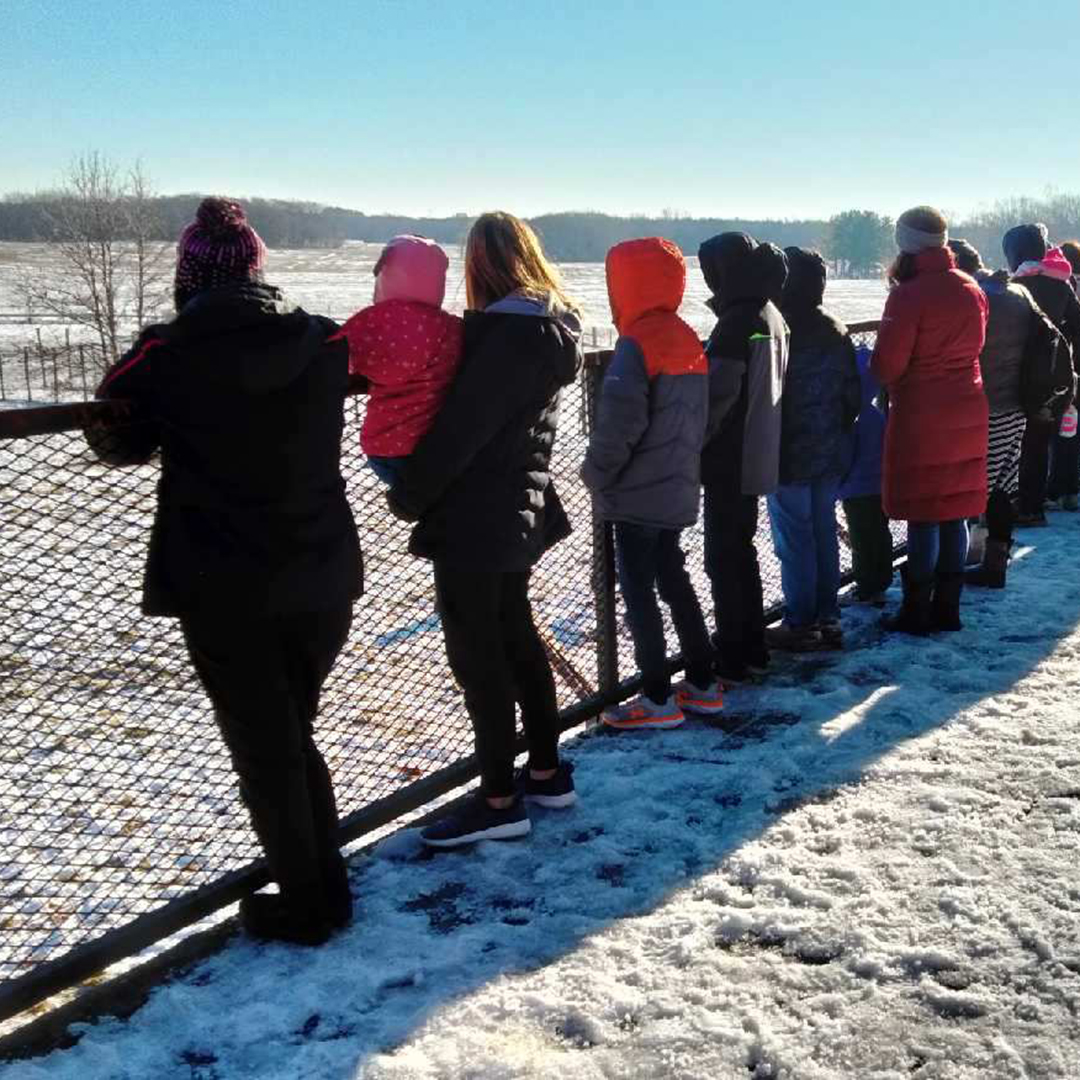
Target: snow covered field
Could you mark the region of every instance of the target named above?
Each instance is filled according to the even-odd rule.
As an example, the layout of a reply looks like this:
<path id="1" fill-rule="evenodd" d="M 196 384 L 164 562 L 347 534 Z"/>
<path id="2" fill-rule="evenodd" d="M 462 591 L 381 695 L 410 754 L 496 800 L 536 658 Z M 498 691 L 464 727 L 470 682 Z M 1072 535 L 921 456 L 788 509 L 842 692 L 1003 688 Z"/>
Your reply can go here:
<path id="1" fill-rule="evenodd" d="M 353 866 L 356 925 L 319 951 L 253 944 L 243 938 L 157 992 L 130 1020 L 89 1026 L 75 1049 L 0 1069 L 3 1080 L 231 1080 L 242 1077 L 388 1080 L 550 1078 L 988 1078 L 1071 1078 L 1080 1073 L 1080 629 L 1080 518 L 1059 514 L 1052 529 L 1025 534 L 1006 593 L 967 592 L 964 632 L 925 640 L 883 637 L 874 612 L 848 607 L 846 652 L 782 660 L 765 683 L 733 691 L 721 724 L 690 723 L 672 732 L 611 735 L 597 730 L 567 742 L 582 800 L 572 811 L 537 813 L 529 841 L 430 856 L 406 829 Z"/>
<path id="2" fill-rule="evenodd" d="M 48 397 L 53 386 L 53 374 L 42 377 L 35 351 L 38 333 L 45 347 L 63 344 L 66 333 L 74 343 L 93 340 L 89 331 L 54 318 L 29 323 L 21 313 L 26 305 L 18 284 L 28 272 L 51 278 L 63 272 L 55 253 L 48 245 L 0 242 L 0 357 L 10 395 L 26 382 L 21 347 L 31 347 L 31 378 L 36 398 Z M 370 302 L 373 285 L 372 271 L 383 246 L 379 244 L 352 242 L 335 249 L 271 250 L 266 278 L 284 289 L 288 296 L 308 310 L 342 320 Z M 613 338 L 603 263 L 570 263 L 560 266 L 569 290 L 582 306 L 587 343 L 604 347 Z M 879 280 L 837 280 L 828 282 L 827 304 L 848 322 L 878 319 L 885 300 L 885 284 Z M 716 319 L 705 304 L 708 294 L 695 257 L 688 260 L 687 291 L 681 314 L 703 336 L 710 331 Z M 460 314 L 465 305 L 462 250 L 448 245 L 450 264 L 445 307 Z M 65 361 L 59 373 L 60 398 L 81 397 L 81 371 L 72 375 Z M 92 372 L 89 380 L 91 391 L 95 382 Z M 133 336 L 136 328 L 130 325 L 127 329 Z"/>

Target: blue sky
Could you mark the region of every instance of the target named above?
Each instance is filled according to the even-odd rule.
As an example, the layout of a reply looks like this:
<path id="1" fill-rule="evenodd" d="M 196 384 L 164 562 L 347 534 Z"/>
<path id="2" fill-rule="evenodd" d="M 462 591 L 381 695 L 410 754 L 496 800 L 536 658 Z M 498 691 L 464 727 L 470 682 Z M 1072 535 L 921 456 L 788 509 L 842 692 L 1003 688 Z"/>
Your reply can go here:
<path id="1" fill-rule="evenodd" d="M 1080 190 L 1080 83 L 1071 51 L 1080 39 L 1080 2 L 1041 0 L 1037 8 L 1002 0 L 771 0 L 683 0 L 423 3 L 418 0 L 315 0 L 305 5 L 267 0 L 4 0 L 0 21 L 0 191 L 31 190 L 52 184 L 75 153 L 95 148 L 123 163 L 140 157 L 159 189 L 303 198 L 367 210 L 441 214 L 499 207 L 526 214 L 565 209 L 731 216 L 822 216 L 855 206 L 893 213 L 925 201 L 959 213 L 1010 195 Z"/>

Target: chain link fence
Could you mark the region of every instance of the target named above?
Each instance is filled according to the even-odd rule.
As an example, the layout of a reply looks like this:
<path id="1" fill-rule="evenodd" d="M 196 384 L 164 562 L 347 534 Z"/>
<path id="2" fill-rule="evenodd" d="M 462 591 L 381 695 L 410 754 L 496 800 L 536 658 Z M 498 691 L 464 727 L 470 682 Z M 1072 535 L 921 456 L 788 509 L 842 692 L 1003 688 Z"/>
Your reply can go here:
<path id="1" fill-rule="evenodd" d="M 81 434 L 82 423 L 106 404 L 0 412 L 0 619 L 5 626 L 0 655 L 0 1019 L 225 905 L 266 877 L 250 865 L 258 855 L 228 760 L 174 620 L 142 618 L 139 608 L 145 548 L 155 504 L 156 464 L 113 470 L 98 463 Z M 365 399 L 349 399 L 342 463 L 365 557 L 365 595 L 357 605 L 353 630 L 325 690 L 317 735 L 331 768 L 350 838 L 388 822 L 474 776 L 470 724 L 446 661 L 433 596 L 430 565 L 407 555 L 408 528 L 386 512 L 382 485 L 366 465 L 358 444 Z M 633 650 L 617 598 L 609 527 L 592 519 L 590 497 L 578 478 L 602 354 L 592 354 L 579 383 L 565 393 L 552 474 L 576 531 L 547 555 L 534 573 L 534 612 L 552 661 L 566 727 L 632 690 Z M 780 603 L 780 578 L 764 512 L 758 538 L 767 607 Z M 700 526 L 687 532 L 686 545 L 697 591 L 708 611 Z M 873 329 L 860 332 L 861 343 L 872 341 Z M 851 562 L 844 542 L 843 568 Z"/>

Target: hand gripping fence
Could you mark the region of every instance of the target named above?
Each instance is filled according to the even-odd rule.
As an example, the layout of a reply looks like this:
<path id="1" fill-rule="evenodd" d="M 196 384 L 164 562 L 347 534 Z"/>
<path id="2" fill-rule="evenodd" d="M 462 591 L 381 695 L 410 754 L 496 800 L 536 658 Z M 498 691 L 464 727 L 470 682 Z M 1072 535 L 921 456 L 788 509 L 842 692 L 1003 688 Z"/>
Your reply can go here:
<path id="1" fill-rule="evenodd" d="M 125 406 L 110 402 L 0 409 L 0 884 L 0 1019 L 4 1019 L 199 920 L 268 880 L 207 701 L 188 662 L 176 621 L 141 617 L 139 606 L 145 547 L 155 504 L 156 464 L 114 470 L 97 462 L 81 434 L 84 424 Z M 358 441 L 365 399 L 349 399 L 342 465 L 362 539 L 366 584 L 349 639 L 325 688 L 316 734 L 333 772 L 347 841 L 387 825 L 476 776 L 470 724 L 445 659 L 428 564 L 407 555 L 408 528 L 386 512 L 382 485 L 366 466 Z M 537 566 L 532 585 L 533 609 L 555 671 L 564 728 L 579 724 L 635 690 L 633 652 L 617 596 L 610 526 L 593 519 L 589 495 L 578 478 L 606 353 L 590 353 L 579 383 L 565 391 L 552 472 L 575 531 Z M 779 609 L 780 579 L 764 512 L 758 542 L 767 607 Z M 685 534 L 689 565 L 706 612 L 709 608 L 700 525 Z M 876 323 L 853 326 L 859 344 L 872 344 Z M 851 559 L 841 529 L 843 569 Z"/>

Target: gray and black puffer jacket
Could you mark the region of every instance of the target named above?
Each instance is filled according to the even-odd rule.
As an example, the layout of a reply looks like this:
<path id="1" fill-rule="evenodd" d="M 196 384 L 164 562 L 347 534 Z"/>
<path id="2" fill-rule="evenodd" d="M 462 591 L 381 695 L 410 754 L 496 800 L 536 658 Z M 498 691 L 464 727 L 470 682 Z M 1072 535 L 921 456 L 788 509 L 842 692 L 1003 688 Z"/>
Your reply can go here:
<path id="1" fill-rule="evenodd" d="M 709 384 L 706 360 L 697 334 L 676 315 L 685 290 L 685 263 L 679 249 L 669 241 L 651 237 L 615 245 L 607 257 L 608 291 L 620 336 L 602 386 L 591 438 L 581 474 L 594 499 L 598 513 L 607 520 L 674 529 L 690 526 L 697 520 L 700 498 L 700 465 L 708 415 Z"/>
<path id="2" fill-rule="evenodd" d="M 780 308 L 790 329 L 790 354 L 783 394 L 780 475 L 780 484 L 807 483 L 829 475 L 842 476 L 847 464 L 848 445 L 846 438 L 860 413 L 861 387 L 854 346 L 845 325 L 822 308 L 826 281 L 826 265 L 818 253 L 790 246 L 786 251 L 789 272 Z"/>
<path id="3" fill-rule="evenodd" d="M 777 279 L 777 262 L 772 245 L 759 245 L 745 233 L 727 232 L 707 240 L 698 251 L 702 272 L 713 295 L 710 305 L 719 318 L 706 346 L 710 385 L 710 409 L 706 443 L 702 457 L 702 481 L 708 486 L 718 487 L 731 494 L 760 495 L 773 493 L 779 482 L 783 391 L 789 356 L 789 330 L 777 307 L 767 298 Z"/>

